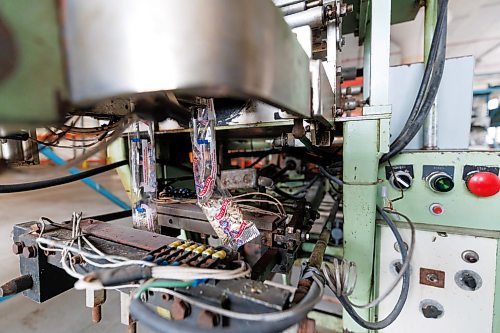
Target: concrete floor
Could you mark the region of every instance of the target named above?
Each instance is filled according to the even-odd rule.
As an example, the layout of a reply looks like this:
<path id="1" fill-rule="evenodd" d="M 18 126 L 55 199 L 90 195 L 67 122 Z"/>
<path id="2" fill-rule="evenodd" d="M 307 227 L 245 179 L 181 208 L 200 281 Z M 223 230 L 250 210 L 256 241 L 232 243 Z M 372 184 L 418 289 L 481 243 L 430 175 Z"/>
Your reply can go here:
<path id="1" fill-rule="evenodd" d="M 11 251 L 12 242 L 10 236 L 13 224 L 37 219 L 41 216 L 45 216 L 57 221 L 69 220 L 73 211 L 82 211 L 85 215 L 89 216 L 118 211 L 120 208 L 95 192 L 82 183 L 78 182 L 49 189 L 13 194 L 0 194 L 0 284 L 19 275 L 19 265 L 18 258 Z M 85 293 L 81 291 L 71 290 L 42 304 L 37 304 L 21 295 L 0 302 L 0 331 L 13 333 L 36 332 L 66 333 L 71 332 L 126 332 L 127 327 L 120 322 L 119 292 L 108 292 L 108 299 L 103 308 L 103 321 L 97 325 L 91 322 L 91 310 L 85 307 Z M 127 197 L 115 172 L 111 171 L 93 178 L 127 203 Z M 24 182 L 53 177 L 46 172 L 47 168 L 40 168 L 40 175 L 12 173 L 0 175 L 0 184 Z M 132 223 L 127 220 L 119 223 Z M 141 333 L 147 330 L 139 328 Z"/>

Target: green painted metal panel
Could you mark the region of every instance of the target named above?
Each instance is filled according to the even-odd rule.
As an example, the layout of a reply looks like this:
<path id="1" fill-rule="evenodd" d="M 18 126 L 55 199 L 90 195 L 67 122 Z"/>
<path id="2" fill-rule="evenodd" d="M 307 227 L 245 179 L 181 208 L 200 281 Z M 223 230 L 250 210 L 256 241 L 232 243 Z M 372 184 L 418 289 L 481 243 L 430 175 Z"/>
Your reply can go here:
<path id="1" fill-rule="evenodd" d="M 365 121 L 354 121 L 344 123 L 344 144 L 343 148 L 344 154 L 343 175 L 343 179 L 346 184 L 355 184 L 362 185 L 375 184 L 377 180 L 377 173 L 379 145 L 379 120 L 367 120 Z"/>
<path id="2" fill-rule="evenodd" d="M 0 1 L 0 22 L 4 27 L 4 32 L 0 38 L 1 44 L 10 39 L 14 46 L 14 50 L 12 54 L 13 66 L 12 70 L 0 80 L 0 123 L 4 126 L 22 126 L 55 122 L 62 118 L 59 113 L 58 101 L 65 98 L 67 94 L 63 71 L 64 65 L 62 55 L 58 22 L 56 0 L 15 0 L 15 1 Z"/>
<path id="3" fill-rule="evenodd" d="M 359 30 L 360 42 L 364 40 L 366 25 L 369 19 L 367 12 L 371 2 L 370 0 L 348 0 L 345 2 L 354 5 L 354 11 L 343 18 L 343 33 L 346 34 L 352 33 Z M 420 9 L 420 5 L 421 1 L 417 0 L 392 0 L 391 5 L 391 25 L 413 20 Z"/>
<path id="4" fill-rule="evenodd" d="M 318 332 L 339 333 L 343 332 L 342 319 L 340 318 L 316 311 L 312 311 L 308 314 L 308 318 L 314 320 L 316 325 L 316 331 Z"/>
<path id="5" fill-rule="evenodd" d="M 344 197 L 343 201 L 344 223 L 344 258 L 356 263 L 357 267 L 357 281 L 355 290 L 350 299 L 355 303 L 364 304 L 369 302 L 372 290 L 372 282 L 374 258 L 375 240 L 375 205 L 374 199 L 376 195 L 377 188 L 373 185 L 344 185 Z M 344 310 L 344 327 L 350 331 L 355 332 L 367 332 L 353 321 L 348 314 Z M 369 318 L 369 311 L 366 309 L 358 309 L 358 313 L 365 318 Z"/>
<path id="6" fill-rule="evenodd" d="M 373 273 L 375 242 L 375 226 L 377 187 L 377 174 L 380 153 L 387 150 L 389 120 L 385 119 L 354 121 L 344 123 L 344 145 L 343 178 L 344 182 L 343 193 L 344 235 L 344 258 L 356 263 L 358 276 L 355 290 L 351 298 L 355 303 L 362 304 L 370 302 L 373 290 Z M 368 332 L 352 320 L 345 311 L 343 315 L 344 328 L 351 332 Z M 373 314 L 367 309 L 357 311 L 365 318 L 370 319 Z"/>
<path id="7" fill-rule="evenodd" d="M 476 196 L 469 192 L 462 178 L 464 165 L 495 166 L 500 167 L 500 152 L 451 151 L 447 152 L 417 151 L 403 153 L 391 160 L 391 165 L 413 165 L 415 176 L 411 188 L 404 192 L 404 199 L 394 202 L 394 208 L 409 216 L 416 223 L 433 225 L 486 230 L 500 230 L 500 194 L 484 198 Z M 423 165 L 453 166 L 455 186 L 449 193 L 438 193 L 431 190 L 422 178 Z M 388 190 L 388 198 L 393 199 L 399 197 L 402 193 L 392 187 L 386 179 L 384 164 L 379 170 L 379 177 L 381 181 L 379 185 L 379 191 L 384 185 Z M 444 213 L 437 217 L 431 213 L 429 208 L 432 203 L 440 203 L 444 208 Z M 382 203 L 379 192 L 379 203 Z"/>

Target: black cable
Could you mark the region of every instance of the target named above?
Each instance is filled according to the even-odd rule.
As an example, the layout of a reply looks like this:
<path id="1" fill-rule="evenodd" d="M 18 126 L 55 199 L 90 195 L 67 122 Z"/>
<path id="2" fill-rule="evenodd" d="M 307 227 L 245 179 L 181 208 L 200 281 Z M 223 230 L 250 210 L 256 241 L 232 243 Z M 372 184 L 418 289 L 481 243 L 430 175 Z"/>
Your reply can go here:
<path id="1" fill-rule="evenodd" d="M 407 122 L 397 139 L 391 145 L 391 152 L 383 157 L 381 161 L 384 161 L 400 152 L 413 138 L 418 132 L 422 126 L 434 102 L 442 75 L 444 69 L 445 59 L 446 35 L 446 7 L 447 1 L 443 0 L 440 4 L 440 14 L 433 39 L 429 61 L 426 67 L 426 74 L 430 72 L 431 79 L 427 80 L 429 76 L 425 74 L 419 94 L 423 91 L 422 86 L 425 86 L 425 101 L 417 99 L 415 102 L 414 107 Z M 431 81 L 430 85 L 427 81 Z"/>
<path id="2" fill-rule="evenodd" d="M 443 30 L 442 20 L 436 23 L 435 30 L 433 34 L 433 39 L 432 41 L 427 63 L 425 67 L 424 73 L 419 90 L 417 95 L 411 112 L 407 120 L 413 120 L 417 114 L 421 107 L 424 97 L 428 90 L 429 85 L 432 74 L 436 67 L 435 63 L 439 55 L 442 50 L 441 45 L 437 45 L 438 41 L 442 40 L 442 28 Z M 406 123 L 404 128 L 408 126 L 408 123 Z M 395 140 L 396 142 L 399 137 Z"/>
<path id="3" fill-rule="evenodd" d="M 280 332 L 302 320 L 312 308 L 306 308 L 293 317 L 289 317 L 281 320 L 273 321 L 244 321 L 245 325 L 241 325 L 237 327 L 218 328 L 208 329 L 195 326 L 191 324 L 186 324 L 188 319 L 176 321 L 167 319 L 160 316 L 152 310 L 138 298 L 133 298 L 130 305 L 130 313 L 134 319 L 146 326 L 152 330 L 161 333 L 181 332 L 188 333 L 227 333 L 236 331 L 239 333 L 271 333 Z M 315 281 L 306 295 L 298 304 L 299 305 L 308 303 L 319 297 L 321 289 Z"/>
<path id="4" fill-rule="evenodd" d="M 299 190 L 293 193 L 289 193 L 280 189 L 279 187 L 275 186 L 272 189 L 273 191 L 282 196 L 289 199 L 295 200 L 299 200 L 303 199 L 306 195 L 307 191 L 318 181 L 320 177 L 319 175 L 316 175 L 310 180 L 311 181 Z"/>
<path id="5" fill-rule="evenodd" d="M 413 107 L 408 119 L 401 132 L 391 145 L 390 151 L 382 156 L 380 162 L 383 163 L 403 150 L 419 131 L 426 119 L 433 104 L 438 91 L 444 69 L 445 61 L 446 40 L 447 28 L 447 8 L 448 0 L 442 0 L 440 1 L 438 18 L 432 41 L 431 48 L 429 55 L 429 60 L 426 66 L 423 79 Z"/>
<path id="6" fill-rule="evenodd" d="M 336 184 L 341 187 L 342 185 L 343 187 L 343 181 L 329 173 L 324 167 L 320 166 L 318 166 L 321 173 L 323 175 L 330 181 Z"/>
<path id="7" fill-rule="evenodd" d="M 418 132 L 422 126 L 427 116 L 433 105 L 438 91 L 441 78 L 444 71 L 445 61 L 444 50 L 441 57 L 437 61 L 436 67 L 437 69 L 433 76 L 432 80 L 421 109 L 414 117 L 409 119 L 407 123 L 408 124 L 401 132 L 399 137 L 391 145 L 391 150 L 399 152 L 401 150 L 409 143 Z"/>
<path id="8" fill-rule="evenodd" d="M 0 185 L 0 193 L 12 193 L 29 191 L 47 188 L 61 185 L 77 181 L 99 174 L 106 172 L 111 170 L 128 164 L 127 159 L 122 161 L 116 162 L 111 164 L 74 174 L 54 179 L 45 180 L 32 182 L 28 183 Z"/>
<path id="9" fill-rule="evenodd" d="M 264 155 L 259 157 L 256 160 L 250 164 L 247 168 L 253 168 L 255 166 L 266 157 L 269 155 Z"/>
<path id="10" fill-rule="evenodd" d="M 383 329 L 393 323 L 400 314 L 408 296 L 410 281 L 410 269 L 408 269 L 404 272 L 401 292 L 396 304 L 390 314 L 385 319 L 375 322 L 369 322 L 364 319 L 356 312 L 347 298 L 343 296 L 337 296 L 342 305 L 355 322 L 364 328 L 375 331 Z M 383 210 L 377 205 L 377 210 L 378 212 L 387 224 L 393 233 L 400 249 L 402 263 L 406 262 L 407 254 L 407 248 L 395 224 Z"/>
<path id="11" fill-rule="evenodd" d="M 132 210 L 126 210 L 124 211 L 120 211 L 111 213 L 107 213 L 95 216 L 89 217 L 85 217 L 85 219 L 89 219 L 96 220 L 103 222 L 107 222 L 112 221 L 119 219 L 130 217 L 132 216 Z"/>

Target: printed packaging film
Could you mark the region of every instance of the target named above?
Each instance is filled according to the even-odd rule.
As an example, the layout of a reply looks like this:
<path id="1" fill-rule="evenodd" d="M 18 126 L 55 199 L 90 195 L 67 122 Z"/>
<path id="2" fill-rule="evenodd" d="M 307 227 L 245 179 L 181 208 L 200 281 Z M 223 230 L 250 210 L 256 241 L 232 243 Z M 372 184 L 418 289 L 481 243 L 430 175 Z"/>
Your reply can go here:
<path id="1" fill-rule="evenodd" d="M 138 121 L 132 125 L 129 135 L 129 159 L 131 171 L 131 186 L 132 210 L 133 224 L 134 228 L 156 232 L 158 232 L 157 212 L 154 200 L 156 196 L 157 187 L 156 178 L 156 166 L 154 136 L 153 123 L 148 121 Z"/>
<path id="2" fill-rule="evenodd" d="M 207 100 L 207 106 L 197 108 L 193 116 L 192 123 L 193 169 L 198 203 L 213 228 L 224 245 L 228 245 L 232 247 L 237 248 L 257 237 L 259 235 L 259 231 L 253 222 L 244 220 L 243 214 L 237 203 L 233 201 L 229 192 L 217 186 L 218 181 L 217 174 L 217 161 L 215 131 L 216 118 L 213 106 L 213 100 Z"/>

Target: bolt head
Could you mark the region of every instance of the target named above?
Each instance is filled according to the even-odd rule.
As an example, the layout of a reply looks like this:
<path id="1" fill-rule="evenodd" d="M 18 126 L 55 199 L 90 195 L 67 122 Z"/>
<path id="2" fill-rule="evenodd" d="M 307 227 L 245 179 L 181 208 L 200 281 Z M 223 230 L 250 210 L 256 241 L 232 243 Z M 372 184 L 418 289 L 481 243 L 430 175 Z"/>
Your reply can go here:
<path id="1" fill-rule="evenodd" d="M 26 258 L 32 258 L 36 257 L 36 248 L 33 246 L 25 246 L 23 250 L 23 256 Z"/>
<path id="2" fill-rule="evenodd" d="M 189 316 L 190 312 L 190 308 L 188 304 L 177 298 L 176 298 L 173 303 L 171 309 L 171 313 L 172 319 L 177 320 L 182 320 Z"/>
<path id="3" fill-rule="evenodd" d="M 12 246 L 12 251 L 15 255 L 19 255 L 23 253 L 24 245 L 22 242 L 14 242 Z"/>
<path id="4" fill-rule="evenodd" d="M 220 320 L 219 321 L 219 316 L 213 313 L 206 310 L 203 310 L 200 314 L 198 320 L 198 325 L 203 328 L 212 328 L 218 325 Z"/>

